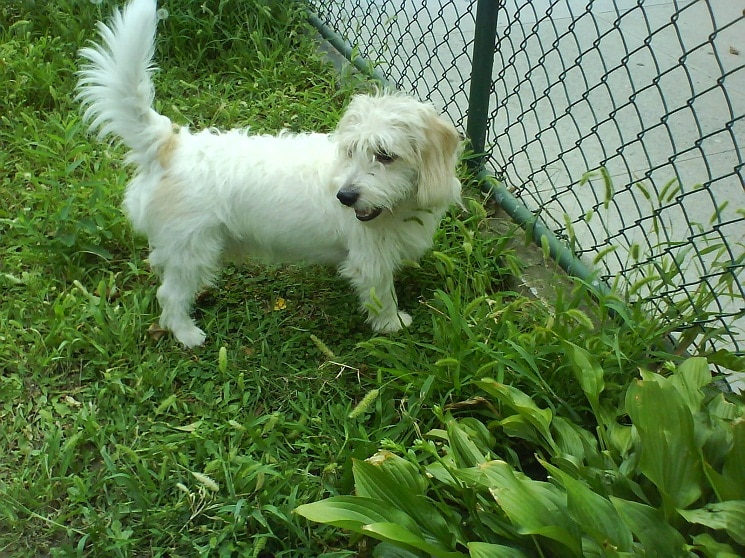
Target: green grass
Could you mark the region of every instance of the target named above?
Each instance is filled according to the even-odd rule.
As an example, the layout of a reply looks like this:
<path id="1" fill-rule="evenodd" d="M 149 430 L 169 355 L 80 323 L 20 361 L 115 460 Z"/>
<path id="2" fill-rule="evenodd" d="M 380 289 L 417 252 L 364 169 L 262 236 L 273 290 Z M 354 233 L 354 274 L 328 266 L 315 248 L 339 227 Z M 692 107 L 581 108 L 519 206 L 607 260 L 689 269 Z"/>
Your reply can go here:
<path id="1" fill-rule="evenodd" d="M 92 37 L 94 22 L 109 12 L 112 5 L 67 0 L 43 3 L 15 0 L 0 5 L 0 232 L 3 248 L 0 293 L 0 556 L 370 556 L 373 543 L 331 527 L 317 525 L 292 512 L 297 506 L 353 491 L 352 462 L 371 456 L 382 446 L 404 449 L 441 424 L 443 408 L 462 417 L 481 412 L 479 380 L 488 377 L 523 388 L 541 405 L 578 424 L 588 424 L 592 413 L 577 386 L 565 343 L 569 340 L 591 352 L 605 371 L 605 393 L 621 393 L 641 365 L 656 368 L 672 356 L 656 349 L 669 328 L 610 297 L 586 309 L 587 289 L 579 282 L 551 308 L 511 290 L 521 265 L 508 246 L 512 235 L 494 236 L 488 225 L 488 209 L 470 199 L 467 211 L 453 211 L 436 237 L 436 249 L 415 268 L 404 269 L 399 282 L 400 302 L 416 319 L 409 330 L 387 337 L 374 337 L 357 311 L 352 290 L 329 269 L 268 268 L 252 264 L 226 269 L 217 288 L 201 297 L 195 314 L 209 336 L 204 348 L 185 352 L 171 338 L 147 333 L 157 318 L 156 281 L 148 269 L 146 240 L 133 235 L 118 206 L 129 171 L 120 164 L 122 152 L 94 142 L 85 134 L 73 96 L 76 50 Z M 157 108 L 182 125 L 227 127 L 248 126 L 259 132 L 331 129 L 352 92 L 319 56 L 299 8 L 293 3 L 227 0 L 202 3 L 172 0 L 158 40 Z M 524 472 L 535 469 L 535 459 L 522 443 L 497 435 L 496 447 Z M 621 310 L 621 322 L 609 318 L 610 309 Z"/>

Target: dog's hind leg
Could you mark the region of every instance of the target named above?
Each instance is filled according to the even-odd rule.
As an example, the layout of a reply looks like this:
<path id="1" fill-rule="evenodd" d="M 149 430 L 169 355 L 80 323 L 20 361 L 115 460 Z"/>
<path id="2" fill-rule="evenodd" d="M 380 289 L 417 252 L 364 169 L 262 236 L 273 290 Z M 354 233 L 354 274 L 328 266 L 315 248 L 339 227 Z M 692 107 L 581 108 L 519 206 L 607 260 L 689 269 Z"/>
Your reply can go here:
<path id="1" fill-rule="evenodd" d="M 167 259 L 157 248 L 151 255 L 151 262 L 159 268 L 162 280 L 157 292 L 157 297 L 162 310 L 159 325 L 170 331 L 187 349 L 203 344 L 206 335 L 195 323 L 190 315 L 196 294 L 201 289 L 210 284 L 216 270 L 219 251 L 202 250 L 196 253 L 193 248 L 182 251 L 175 251 L 169 246 Z"/>
<path id="2" fill-rule="evenodd" d="M 176 338 L 187 348 L 198 346 L 204 342 L 206 335 L 195 323 L 190 314 L 192 306 L 196 293 L 201 286 L 200 282 L 189 276 L 190 272 L 186 270 L 169 267 L 163 270 L 163 281 L 157 292 L 157 297 L 162 309 L 159 325 L 171 331 Z"/>

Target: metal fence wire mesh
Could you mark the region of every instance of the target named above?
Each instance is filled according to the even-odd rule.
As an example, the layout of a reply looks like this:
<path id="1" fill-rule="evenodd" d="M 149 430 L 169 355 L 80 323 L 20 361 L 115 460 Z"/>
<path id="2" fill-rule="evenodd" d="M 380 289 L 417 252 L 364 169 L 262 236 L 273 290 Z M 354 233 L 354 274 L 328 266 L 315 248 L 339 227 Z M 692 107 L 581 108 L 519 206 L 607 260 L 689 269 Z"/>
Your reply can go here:
<path id="1" fill-rule="evenodd" d="M 601 271 L 606 282 L 619 284 L 634 296 L 646 298 L 657 313 L 694 313 L 690 331 L 717 330 L 723 338 L 707 348 L 724 346 L 743 354 L 745 230 L 745 186 L 742 149 L 745 143 L 745 4 L 740 0 L 490 0 L 496 11 L 493 67 L 488 99 L 485 165 L 585 261 Z M 464 130 L 468 122 L 469 93 L 474 62 L 473 45 L 477 27 L 476 0 L 310 0 L 311 9 L 325 26 L 334 31 L 400 89 L 430 100 Z"/>

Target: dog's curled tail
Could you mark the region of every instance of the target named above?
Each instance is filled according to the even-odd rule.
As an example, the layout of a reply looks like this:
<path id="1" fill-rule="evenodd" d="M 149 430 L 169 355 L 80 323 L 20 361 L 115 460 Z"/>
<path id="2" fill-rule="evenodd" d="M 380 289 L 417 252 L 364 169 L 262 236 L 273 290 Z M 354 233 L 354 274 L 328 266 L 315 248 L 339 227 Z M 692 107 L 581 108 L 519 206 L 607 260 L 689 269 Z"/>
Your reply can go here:
<path id="1" fill-rule="evenodd" d="M 151 157 L 154 150 L 173 133 L 170 120 L 153 109 L 154 89 L 151 77 L 157 19 L 156 10 L 156 0 L 131 0 L 122 11 L 116 10 L 109 24 L 98 23 L 100 41 L 80 50 L 79 55 L 85 62 L 78 74 L 78 89 L 77 98 L 84 106 L 84 119 L 100 139 L 115 136 L 131 149 L 130 159 L 136 162 L 143 162 Z"/>

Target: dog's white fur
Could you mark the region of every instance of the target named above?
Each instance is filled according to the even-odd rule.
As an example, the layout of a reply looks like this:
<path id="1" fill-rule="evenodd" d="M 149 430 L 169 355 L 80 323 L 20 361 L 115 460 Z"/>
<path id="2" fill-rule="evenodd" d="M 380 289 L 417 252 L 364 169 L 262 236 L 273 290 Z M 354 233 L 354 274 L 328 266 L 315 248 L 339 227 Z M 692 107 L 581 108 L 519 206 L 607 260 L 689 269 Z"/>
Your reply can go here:
<path id="1" fill-rule="evenodd" d="M 124 207 L 136 230 L 147 235 L 151 248 L 150 263 L 161 273 L 162 283 L 156 294 L 163 311 L 159 323 L 188 348 L 202 344 L 206 336 L 189 315 L 197 291 L 211 283 L 224 257 L 257 257 L 268 262 L 332 263 L 354 286 L 373 330 L 390 333 L 410 324 L 411 316 L 398 310 L 392 275 L 404 260 L 418 260 L 431 245 L 433 234 L 446 209 L 460 200 L 460 184 L 454 173 L 459 151 L 459 135 L 452 125 L 439 117 L 433 107 L 399 94 L 355 95 L 333 133 L 250 135 L 247 130 L 192 132 L 174 127 L 170 120 L 153 109 L 154 88 L 151 79 L 156 23 L 156 0 L 132 0 L 123 10 L 115 12 L 109 25 L 99 23 L 100 42 L 79 51 L 86 64 L 79 73 L 78 97 L 85 108 L 85 118 L 100 137 L 117 136 L 130 150 L 126 160 L 137 168 L 125 192 Z"/>

